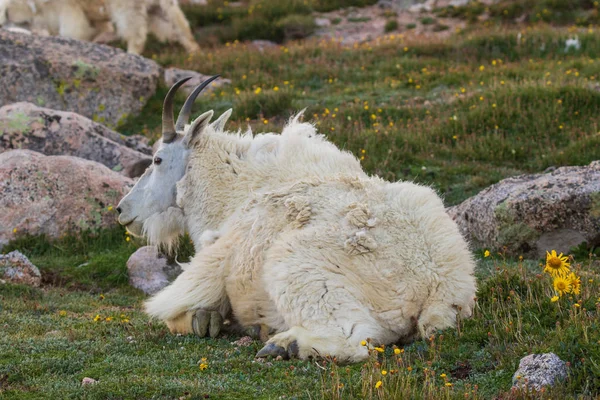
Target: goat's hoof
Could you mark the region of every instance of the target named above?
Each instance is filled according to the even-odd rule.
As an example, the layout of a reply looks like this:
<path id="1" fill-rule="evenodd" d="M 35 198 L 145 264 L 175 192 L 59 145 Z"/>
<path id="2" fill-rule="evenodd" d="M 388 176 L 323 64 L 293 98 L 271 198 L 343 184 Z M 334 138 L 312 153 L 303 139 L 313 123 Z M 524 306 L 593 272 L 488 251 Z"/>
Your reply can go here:
<path id="1" fill-rule="evenodd" d="M 268 341 L 269 337 L 270 328 L 263 324 L 256 324 L 245 328 L 244 333 L 249 336 L 256 340 L 259 340 L 265 343 Z"/>
<path id="2" fill-rule="evenodd" d="M 271 356 L 276 358 L 280 357 L 285 360 L 288 360 L 292 357 L 297 357 L 299 349 L 296 341 L 292 341 L 286 349 L 273 343 L 269 343 L 262 348 L 256 355 L 255 358 L 262 358 Z"/>
<path id="3" fill-rule="evenodd" d="M 211 338 L 214 338 L 218 336 L 220 332 L 223 325 L 223 319 L 219 312 L 215 311 L 211 311 L 210 315 L 209 334 Z"/>
<path id="4" fill-rule="evenodd" d="M 219 335 L 223 326 L 223 319 L 219 312 L 215 311 L 210 311 L 199 309 L 194 314 L 192 317 L 192 329 L 195 334 L 200 337 L 206 337 L 207 335 L 213 338 Z"/>
<path id="5" fill-rule="evenodd" d="M 298 357 L 299 349 L 298 342 L 295 340 L 288 345 L 288 349 L 287 350 L 290 357 Z"/>
<path id="6" fill-rule="evenodd" d="M 261 328 L 262 327 L 258 324 L 245 328 L 244 333 L 252 338 L 256 340 L 260 338 Z"/>

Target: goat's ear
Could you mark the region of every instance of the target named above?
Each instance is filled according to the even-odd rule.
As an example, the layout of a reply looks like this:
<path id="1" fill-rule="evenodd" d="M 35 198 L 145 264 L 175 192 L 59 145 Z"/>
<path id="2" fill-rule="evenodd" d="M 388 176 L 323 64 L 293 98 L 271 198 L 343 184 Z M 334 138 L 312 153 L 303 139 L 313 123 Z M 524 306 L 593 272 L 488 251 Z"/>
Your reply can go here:
<path id="1" fill-rule="evenodd" d="M 232 109 L 230 108 L 220 116 L 213 122 L 212 121 L 211 125 L 215 130 L 216 131 L 223 131 L 225 125 L 232 113 Z"/>
<path id="2" fill-rule="evenodd" d="M 214 112 L 211 110 L 204 113 L 194 120 L 187 131 L 184 137 L 183 142 L 187 148 L 192 148 L 201 134 L 209 124 Z"/>

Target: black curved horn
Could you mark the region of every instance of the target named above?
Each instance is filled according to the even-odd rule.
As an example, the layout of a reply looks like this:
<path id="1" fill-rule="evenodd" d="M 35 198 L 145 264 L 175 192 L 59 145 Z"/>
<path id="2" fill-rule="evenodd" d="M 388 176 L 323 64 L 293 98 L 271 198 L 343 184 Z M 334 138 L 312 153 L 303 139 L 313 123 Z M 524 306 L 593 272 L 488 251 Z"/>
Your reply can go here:
<path id="1" fill-rule="evenodd" d="M 187 77 L 180 80 L 173 85 L 169 90 L 164 100 L 163 106 L 162 119 L 162 134 L 164 143 L 170 143 L 175 139 L 176 135 L 176 130 L 175 125 L 173 121 L 174 118 L 173 113 L 173 100 L 176 92 L 184 83 L 188 81 L 192 77 Z"/>
<path id="2" fill-rule="evenodd" d="M 189 120 L 191 114 L 191 110 L 194 103 L 197 97 L 209 84 L 221 75 L 216 75 L 209 78 L 196 87 L 193 92 L 189 95 L 184 104 L 180 112 L 175 125 L 175 130 L 180 131 L 184 129 L 185 124 L 187 124 Z"/>

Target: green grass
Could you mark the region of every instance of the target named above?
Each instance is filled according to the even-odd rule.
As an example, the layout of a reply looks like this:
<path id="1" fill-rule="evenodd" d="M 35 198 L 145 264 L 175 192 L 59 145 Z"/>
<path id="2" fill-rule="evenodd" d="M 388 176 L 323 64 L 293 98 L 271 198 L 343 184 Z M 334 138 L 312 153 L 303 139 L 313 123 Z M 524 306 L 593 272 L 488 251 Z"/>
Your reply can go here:
<path id="1" fill-rule="evenodd" d="M 394 32 L 373 42 L 347 46 L 326 39 L 294 42 L 261 51 L 235 40 L 260 38 L 285 40 L 283 20 L 305 22 L 310 12 L 374 3 L 367 0 L 291 1 L 283 2 L 254 1 L 237 7 L 213 0 L 210 7 L 185 8 L 204 45 L 202 53 L 191 57 L 178 49 L 150 43 L 147 52 L 161 64 L 223 75 L 233 82 L 198 100 L 194 112 L 235 110 L 228 128 L 233 131 L 251 125 L 255 131 L 280 131 L 290 115 L 306 107 L 305 119 L 314 123 L 332 142 L 360 157 L 366 171 L 389 180 L 406 179 L 434 186 L 449 205 L 456 204 L 491 184 L 515 174 L 540 172 L 550 166 L 583 165 L 600 158 L 599 94 L 598 88 L 600 53 L 597 28 L 511 27 L 512 22 L 478 3 L 441 12 L 473 20 L 483 13 L 492 13 L 491 21 L 509 25 L 496 28 L 477 25 L 447 39 L 414 40 Z M 254 342 L 248 347 L 232 346 L 235 336 L 213 339 L 171 335 L 162 323 L 149 320 L 142 310 L 143 294 L 129 287 L 125 262 L 142 242 L 129 239 L 122 228 L 50 241 L 43 237 L 23 237 L 9 244 L 2 252 L 18 249 L 43 271 L 43 288 L 0 284 L 0 398 L 14 399 L 55 398 L 213 398 L 309 398 L 313 399 L 414 398 L 508 399 L 533 398 L 510 392 L 512 375 L 521 357 L 533 352 L 554 352 L 571 365 L 568 379 L 540 398 L 594 398 L 600 395 L 599 250 L 583 246 L 573 250 L 575 271 L 582 277 L 582 293 L 550 301 L 554 293 L 550 277 L 541 273 L 540 260 L 510 260 L 497 253 L 486 259 L 478 249 L 478 300 L 473 319 L 462 321 L 459 330 L 448 330 L 404 347 L 401 354 L 373 352 L 368 362 L 342 367 L 328 360 L 318 363 L 297 361 L 261 363 L 252 358 L 262 344 Z M 138 117 L 130 118 L 119 130 L 125 134 L 140 133 L 158 139 L 162 102 L 167 89 L 161 86 Z M 543 1 L 558 25 L 566 19 L 575 24 L 573 9 L 565 10 L 563 0 Z M 577 33 L 582 50 L 565 52 L 565 40 Z M 597 6 L 578 1 L 575 10 L 593 16 Z M 186 238 L 177 257 L 181 262 L 194 252 Z M 96 386 L 81 388 L 83 376 L 100 380 Z M 518 17 L 518 1 L 506 13 Z M 207 358 L 208 370 L 199 370 L 201 358 Z M 176 107 L 181 107 L 185 96 L 177 96 Z"/>
<path id="2" fill-rule="evenodd" d="M 451 17 L 464 19 L 472 23 L 476 23 L 479 16 L 485 13 L 491 18 L 485 23 L 502 23 L 515 24 L 517 19 L 522 18 L 523 22 L 530 23 L 546 22 L 555 25 L 568 25 L 573 24 L 586 27 L 591 24 L 596 24 L 600 21 L 598 12 L 599 6 L 598 2 L 591 0 L 504 0 L 487 6 L 477 1 L 473 1 L 463 6 L 456 7 L 450 6 L 436 10 L 437 15 L 441 17 Z"/>
<path id="3" fill-rule="evenodd" d="M 233 345 L 238 336 L 225 336 L 215 339 L 171 335 L 162 323 L 149 320 L 140 309 L 145 296 L 105 272 L 94 275 L 98 270 L 76 275 L 67 273 L 79 262 L 62 256 L 61 241 L 49 242 L 41 238 L 24 238 L 11 244 L 9 248 L 18 247 L 40 266 L 45 276 L 59 260 L 64 266 L 59 272 L 69 279 L 37 288 L 6 284 L 0 286 L 0 324 L 4 333 L 0 337 L 0 396 L 4 399 L 63 398 L 214 398 L 218 399 L 271 398 L 413 398 L 438 399 L 442 392 L 446 398 L 475 398 L 484 399 L 510 394 L 511 379 L 521 357 L 532 352 L 554 352 L 570 364 L 570 378 L 546 394 L 546 398 L 573 398 L 577 395 L 592 397 L 600 393 L 599 371 L 600 343 L 598 311 L 600 306 L 600 261 L 597 256 L 583 257 L 572 267 L 582 278 L 581 295 L 564 295 L 555 304 L 549 300 L 554 294 L 549 276 L 542 273 L 537 261 L 511 261 L 498 254 L 480 259 L 477 271 L 479 289 L 473 318 L 460 322 L 460 328 L 440 332 L 430 339 L 403 346 L 401 354 L 395 355 L 390 347 L 383 355 L 374 350 L 368 362 L 341 367 L 330 360 L 317 363 L 308 361 L 255 362 L 254 355 L 262 345 L 255 340 L 248 348 Z M 137 245 L 127 241 L 115 231 L 101 234 L 97 246 L 86 239 L 67 238 L 75 245 L 73 251 L 91 262 L 98 260 L 100 248 L 117 252 L 124 246 L 130 253 Z M 98 385 L 83 388 L 80 383 L 85 376 L 98 380 Z M 114 262 L 113 269 L 125 273 L 123 263 Z M 204 357 L 209 367 L 205 371 L 198 368 Z M 377 380 L 384 381 L 381 390 L 374 389 Z"/>
<path id="4" fill-rule="evenodd" d="M 362 157 L 365 169 L 389 180 L 408 179 L 434 186 L 444 197 L 448 205 L 456 204 L 502 178 L 522 173 L 540 172 L 551 166 L 582 165 L 600 158 L 600 139 L 597 112 L 600 106 L 600 93 L 597 89 L 600 44 L 594 31 L 578 30 L 582 50 L 565 52 L 565 40 L 574 33 L 569 30 L 539 28 L 531 29 L 518 40 L 518 30 L 494 29 L 459 34 L 448 40 L 411 41 L 398 34 L 391 34 L 374 42 L 346 47 L 329 40 L 310 40 L 267 49 L 261 54 L 251 45 L 232 43 L 227 46 L 207 49 L 201 55 L 188 57 L 166 48 L 157 59 L 161 64 L 202 71 L 206 74 L 220 73 L 232 80 L 232 84 L 198 100 L 195 111 L 213 109 L 219 114 L 232 106 L 234 112 L 228 129 L 245 129 L 248 123 L 257 131 L 279 131 L 290 115 L 306 107 L 306 119 L 312 122 L 336 144 Z M 145 132 L 157 138 L 164 88 L 160 88 L 139 117 L 130 120 L 121 130 L 125 134 Z"/>
<path id="5" fill-rule="evenodd" d="M 384 27 L 385 34 L 397 30 L 399 26 L 398 21 L 395 19 L 391 19 L 387 21 Z"/>

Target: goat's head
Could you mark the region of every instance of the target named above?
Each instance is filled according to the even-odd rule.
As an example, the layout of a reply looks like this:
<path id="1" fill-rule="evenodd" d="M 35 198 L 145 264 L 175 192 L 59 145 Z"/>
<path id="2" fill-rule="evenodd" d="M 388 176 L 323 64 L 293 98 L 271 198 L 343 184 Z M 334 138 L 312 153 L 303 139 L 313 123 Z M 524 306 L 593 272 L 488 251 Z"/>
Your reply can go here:
<path id="1" fill-rule="evenodd" d="M 162 244 L 169 248 L 176 244 L 180 235 L 186 232 L 185 219 L 182 209 L 176 205 L 176 183 L 185 175 L 193 133 L 203 130 L 209 123 L 214 111 L 206 112 L 196 119 L 190 126 L 186 126 L 190 116 L 192 106 L 199 93 L 219 75 L 210 78 L 197 87 L 186 100 L 175 123 L 173 119 L 173 99 L 177 89 L 185 83 L 190 78 L 185 78 L 172 85 L 164 100 L 162 119 L 162 136 L 160 144 L 154 156 L 153 161 L 131 190 L 118 204 L 119 222 L 126 227 L 129 232 L 138 236 L 146 236 L 151 244 Z M 230 114 L 231 109 L 220 117 L 213 125 L 223 126 Z"/>

